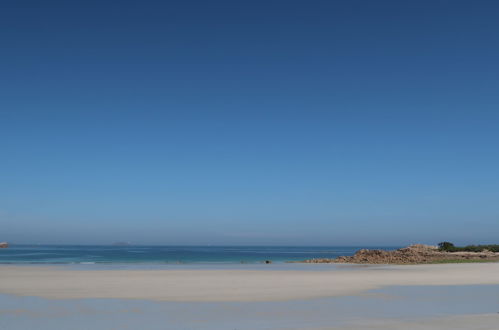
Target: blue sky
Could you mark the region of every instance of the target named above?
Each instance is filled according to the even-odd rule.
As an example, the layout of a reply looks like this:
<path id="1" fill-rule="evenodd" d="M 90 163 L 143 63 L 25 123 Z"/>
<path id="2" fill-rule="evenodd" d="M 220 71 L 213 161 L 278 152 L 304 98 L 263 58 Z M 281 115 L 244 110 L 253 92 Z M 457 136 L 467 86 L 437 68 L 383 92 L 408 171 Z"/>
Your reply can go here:
<path id="1" fill-rule="evenodd" d="M 499 4 L 495 1 L 365 1 L 3 1 L 0 5 L 0 239 L 22 243 L 109 243 L 124 240 L 139 244 L 399 245 L 417 242 L 498 243 L 499 214 Z"/>

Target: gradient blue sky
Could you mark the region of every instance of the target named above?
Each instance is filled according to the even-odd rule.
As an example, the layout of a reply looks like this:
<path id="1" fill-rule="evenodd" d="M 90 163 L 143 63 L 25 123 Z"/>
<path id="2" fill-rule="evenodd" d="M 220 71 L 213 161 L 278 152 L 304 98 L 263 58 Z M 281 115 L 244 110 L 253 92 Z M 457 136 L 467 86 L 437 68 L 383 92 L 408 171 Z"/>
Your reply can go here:
<path id="1" fill-rule="evenodd" d="M 444 239 L 460 243 L 499 242 L 499 1 L 366 1 L 230 1 L 1 1 L 0 10 L 0 239 L 22 243 L 110 243 L 121 240 L 141 244 L 243 244 L 330 245 L 436 243 Z"/>

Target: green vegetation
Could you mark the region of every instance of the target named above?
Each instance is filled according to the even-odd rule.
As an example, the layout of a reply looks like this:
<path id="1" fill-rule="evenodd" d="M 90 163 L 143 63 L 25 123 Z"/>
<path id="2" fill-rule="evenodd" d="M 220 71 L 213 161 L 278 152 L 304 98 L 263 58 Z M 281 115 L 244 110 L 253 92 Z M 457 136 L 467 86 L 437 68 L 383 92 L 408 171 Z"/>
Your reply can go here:
<path id="1" fill-rule="evenodd" d="M 444 251 L 450 251 L 456 248 L 453 243 L 447 242 L 442 242 L 438 244 L 439 250 Z"/>
<path id="2" fill-rule="evenodd" d="M 438 244 L 438 246 L 440 251 L 453 252 L 481 252 L 485 250 L 487 250 L 493 252 L 499 252 L 499 245 L 470 245 L 462 247 L 456 247 L 453 243 L 447 242 L 442 242 Z"/>

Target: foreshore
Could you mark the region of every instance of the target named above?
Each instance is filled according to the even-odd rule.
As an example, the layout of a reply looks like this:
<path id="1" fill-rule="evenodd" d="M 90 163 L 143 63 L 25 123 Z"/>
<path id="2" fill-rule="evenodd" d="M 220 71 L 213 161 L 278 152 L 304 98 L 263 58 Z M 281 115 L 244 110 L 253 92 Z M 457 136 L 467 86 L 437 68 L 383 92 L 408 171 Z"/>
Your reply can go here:
<path id="1" fill-rule="evenodd" d="M 497 313 L 497 296 L 499 292 L 499 263 L 416 265 L 374 265 L 282 264 L 260 265 L 259 270 L 236 264 L 222 269 L 182 266 L 172 269 L 110 269 L 100 265 L 62 266 L 40 266 L 0 265 L 0 328 L 17 330 L 37 328 L 41 330 L 62 329 L 87 330 L 90 323 L 94 329 L 146 329 L 150 330 L 179 329 L 226 330 L 285 329 L 388 330 L 393 329 L 422 330 L 434 329 L 451 330 L 467 330 L 472 329 L 495 330 L 499 317 Z"/>
<path id="2" fill-rule="evenodd" d="M 381 320 L 377 319 L 372 319 L 360 321 L 355 321 L 348 325 L 337 327 L 314 328 L 313 330 L 357 330 L 361 329 L 378 330 L 398 330 L 402 329 L 407 330 L 468 330 L 474 329 L 487 330 L 496 330 L 499 319 L 498 314 L 483 314 L 481 315 L 458 315 L 442 317 L 426 318 L 422 318 L 415 320 L 401 320 L 385 319 Z"/>
<path id="3" fill-rule="evenodd" d="M 466 285 L 499 284 L 499 262 L 478 264 L 414 265 L 398 266 L 371 266 L 339 271 L 329 270 L 316 271 L 284 270 L 240 270 L 236 269 L 210 270 L 76 270 L 62 267 L 32 266 L 0 266 L 0 294 L 6 294 L 58 299 L 98 298 L 136 299 L 179 302 L 266 301 L 278 301 L 352 295 L 362 294 L 368 290 L 390 286 Z"/>

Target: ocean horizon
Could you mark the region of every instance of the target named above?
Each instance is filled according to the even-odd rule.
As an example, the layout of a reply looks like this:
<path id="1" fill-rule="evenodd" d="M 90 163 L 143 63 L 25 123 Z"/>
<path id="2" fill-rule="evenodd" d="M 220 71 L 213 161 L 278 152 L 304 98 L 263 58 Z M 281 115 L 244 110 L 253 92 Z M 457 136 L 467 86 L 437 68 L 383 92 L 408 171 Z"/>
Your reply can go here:
<path id="1" fill-rule="evenodd" d="M 106 245 L 41 245 L 13 244 L 9 248 L 0 250 L 0 264 L 214 264 L 218 263 L 222 264 L 261 263 L 267 260 L 277 263 L 283 263 L 293 261 L 297 261 L 314 258 L 333 258 L 343 255 L 353 255 L 357 250 L 365 248 L 395 249 L 400 247 L 388 246 L 180 246 L 158 245 L 128 245 L 124 246 Z"/>

